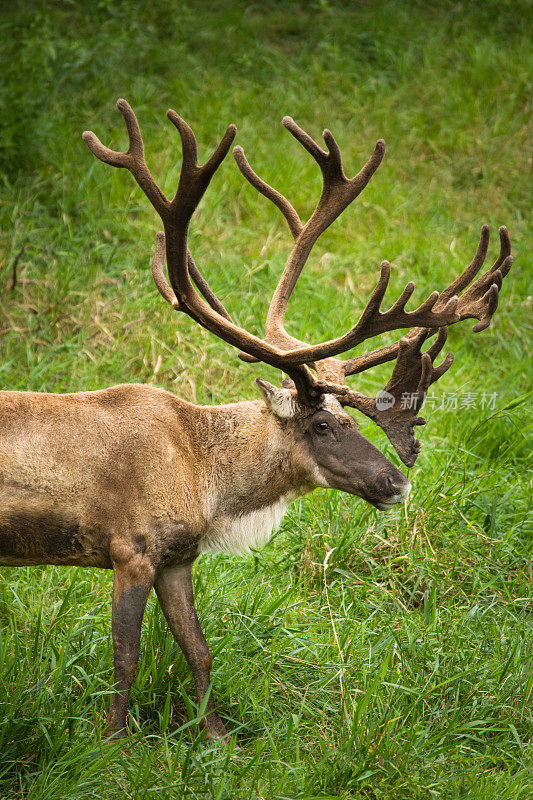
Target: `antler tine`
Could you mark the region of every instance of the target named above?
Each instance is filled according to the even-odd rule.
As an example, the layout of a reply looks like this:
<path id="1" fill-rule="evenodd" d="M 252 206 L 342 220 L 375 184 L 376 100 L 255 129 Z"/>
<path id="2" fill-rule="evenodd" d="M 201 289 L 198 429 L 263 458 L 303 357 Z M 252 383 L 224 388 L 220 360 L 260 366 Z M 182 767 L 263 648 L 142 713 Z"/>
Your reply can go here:
<path id="1" fill-rule="evenodd" d="M 509 234 L 507 229 L 504 225 L 499 228 L 500 246 L 500 252 L 498 257 L 492 268 L 494 270 L 499 269 L 507 258 L 511 253 L 511 243 Z"/>
<path id="2" fill-rule="evenodd" d="M 117 102 L 117 107 L 124 118 L 129 136 L 129 149 L 125 152 L 115 151 L 103 145 L 97 136 L 91 131 L 86 131 L 82 134 L 82 138 L 96 157 L 103 162 L 115 167 L 122 167 L 128 169 L 132 174 L 140 187 L 162 218 L 166 217 L 170 203 L 160 188 L 154 180 L 145 162 L 143 141 L 135 114 L 127 101 L 121 98 Z"/>
<path id="3" fill-rule="evenodd" d="M 424 425 L 426 420 L 416 415 L 423 403 L 429 386 L 439 379 L 452 365 L 454 358 L 453 353 L 449 353 L 438 367 L 434 367 L 434 361 L 443 348 L 447 338 L 447 328 L 443 327 L 439 331 L 436 340 L 426 352 L 421 353 L 421 346 L 431 334 L 430 330 L 421 328 L 402 338 L 395 346 L 396 363 L 390 379 L 382 392 L 372 398 L 350 390 L 346 393 L 346 387 L 337 387 L 343 391 L 335 392 L 336 387 L 331 387 L 332 392 L 337 394 L 342 405 L 355 408 L 370 418 L 383 429 L 403 462 L 410 467 L 414 464 L 420 450 L 420 442 L 414 437 L 414 427 Z M 379 402 L 382 395 L 393 402 L 381 408 Z"/>
<path id="4" fill-rule="evenodd" d="M 197 144 L 195 136 L 192 130 L 186 121 L 181 117 L 172 109 L 168 109 L 166 113 L 167 118 L 172 122 L 179 132 L 182 144 L 182 165 L 180 177 L 187 174 L 191 169 L 198 167 L 197 152 Z"/>
<path id="5" fill-rule="evenodd" d="M 490 230 L 488 225 L 484 224 L 481 230 L 480 240 L 473 259 L 460 276 L 454 281 L 440 294 L 439 305 L 460 292 L 470 283 L 481 268 L 485 260 L 487 254 L 490 237 Z"/>
<path id="6" fill-rule="evenodd" d="M 371 320 L 374 315 L 378 313 L 385 295 L 390 280 L 391 270 L 391 264 L 386 260 L 381 263 L 381 271 L 379 280 L 370 297 L 362 313 L 358 324 L 365 324 L 367 320 Z"/>
<path id="7" fill-rule="evenodd" d="M 323 178 L 322 192 L 315 210 L 300 232 L 272 298 L 268 312 L 266 325 L 267 337 L 283 346 L 292 347 L 295 341 L 285 333 L 284 320 L 289 300 L 313 246 L 319 237 L 358 195 L 365 187 L 379 166 L 385 154 L 385 143 L 381 138 L 376 144 L 373 154 L 356 176 L 350 180 L 346 177 L 343 170 L 340 150 L 336 141 L 330 131 L 326 129 L 323 134 L 328 150 L 324 151 L 291 117 L 285 116 L 282 123 L 316 161 L 322 172 Z"/>
<path id="8" fill-rule="evenodd" d="M 164 274 L 165 254 L 165 233 L 161 231 L 156 234 L 156 247 L 153 258 L 151 271 L 156 287 L 164 299 L 176 310 L 180 310 L 180 305 L 172 288 L 168 283 Z"/>
<path id="9" fill-rule="evenodd" d="M 357 374 L 371 368 L 387 362 L 396 359 L 398 355 L 400 342 L 398 341 L 394 343 L 374 350 L 352 359 L 342 361 L 344 375 L 347 377 Z M 423 328 L 414 328 L 402 337 L 406 339 L 416 337 L 422 332 L 425 334 L 424 339 L 435 333 L 435 329 Z M 438 328 L 438 341 L 446 327 Z M 433 346 L 428 351 L 431 355 L 433 352 Z"/>
<path id="10" fill-rule="evenodd" d="M 199 270 L 189 250 L 188 255 L 188 271 L 196 286 L 212 308 L 221 316 L 229 321 L 233 320 L 223 304 L 211 289 L 209 285 Z"/>
<path id="11" fill-rule="evenodd" d="M 286 115 L 282 120 L 282 124 L 292 134 L 317 162 L 321 168 L 327 166 L 327 161 L 328 153 L 321 148 L 312 138 L 309 134 L 296 124 L 292 117 Z M 340 152 L 337 147 L 335 155 L 340 157 Z"/>
<path id="12" fill-rule="evenodd" d="M 236 162 L 242 174 L 249 182 L 254 187 L 264 196 L 277 206 L 284 216 L 287 222 L 294 239 L 298 237 L 303 228 L 301 221 L 298 214 L 290 202 L 280 193 L 260 178 L 251 167 L 245 155 L 242 147 L 236 146 L 233 150 L 233 154 Z"/>
<path id="13" fill-rule="evenodd" d="M 385 346 L 361 355 L 357 357 L 343 361 L 343 372 L 346 377 L 357 374 L 371 368 L 395 359 L 398 353 L 399 343 L 396 342 L 390 345 Z"/>

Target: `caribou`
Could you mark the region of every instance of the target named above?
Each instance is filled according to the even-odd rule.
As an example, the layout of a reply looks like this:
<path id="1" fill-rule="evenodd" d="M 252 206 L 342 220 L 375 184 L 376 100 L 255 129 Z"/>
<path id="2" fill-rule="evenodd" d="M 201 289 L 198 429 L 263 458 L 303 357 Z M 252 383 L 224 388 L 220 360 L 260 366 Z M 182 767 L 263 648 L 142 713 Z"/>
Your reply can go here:
<path id="1" fill-rule="evenodd" d="M 106 736 L 127 736 L 127 704 L 139 657 L 141 624 L 149 593 L 153 587 L 167 622 L 192 671 L 199 703 L 208 696 L 203 724 L 207 738 L 226 740 L 228 733 L 216 710 L 210 683 L 211 655 L 194 607 L 191 568 L 199 553 L 242 552 L 262 545 L 279 524 L 290 501 L 318 487 L 333 488 L 356 496 L 384 511 L 405 500 L 411 487 L 407 477 L 361 434 L 347 407 L 363 413 L 383 429 L 405 466 L 412 467 L 421 449 L 413 428 L 426 422 L 418 414 L 429 387 L 450 368 L 454 356 L 450 352 L 438 366 L 434 364 L 445 344 L 448 325 L 475 318 L 474 333 L 487 328 L 496 309 L 502 282 L 512 264 L 508 231 L 500 227 L 500 252 L 493 266 L 477 277 L 488 253 L 489 229 L 485 225 L 472 263 L 441 292 L 433 291 L 415 310 L 405 309 L 415 287 L 411 281 L 387 310 L 381 310 L 392 267 L 383 260 L 380 276 L 363 311 L 351 329 L 332 340 L 311 344 L 297 340 L 284 329 L 287 305 L 314 243 L 366 186 L 384 158 L 385 142 L 379 139 L 369 160 L 352 179 L 345 176 L 338 144 L 329 130 L 324 131 L 325 150 L 288 116 L 282 123 L 317 163 L 324 183 L 316 208 L 304 225 L 290 201 L 256 175 L 239 146 L 232 151 L 243 177 L 282 212 L 295 242 L 269 304 L 264 338 L 257 337 L 235 323 L 198 268 L 188 247 L 188 230 L 194 212 L 234 140 L 236 128 L 231 124 L 211 156 L 200 166 L 194 132 L 174 110 L 166 112 L 182 141 L 182 162 L 178 188 L 172 201 L 165 196 L 147 168 L 140 129 L 134 112 L 124 99 L 116 103 L 128 129 L 129 147 L 126 153 L 109 149 L 90 131 L 82 138 L 96 157 L 110 166 L 127 168 L 162 219 L 164 231 L 158 233 L 151 271 L 158 290 L 172 308 L 183 313 L 239 351 L 242 361 L 268 364 L 287 375 L 279 387 L 257 378 L 260 398 L 218 406 L 196 406 L 152 385 L 128 384 L 96 391 L 66 394 L 2 391 L 0 406 L 0 565 L 72 565 L 113 569 L 112 632 L 114 659 L 114 688 L 106 723 Z M 347 387 L 346 378 L 389 361 L 394 362 L 390 380 L 374 398 Z M 408 330 L 398 341 L 342 361 L 338 356 L 385 332 Z M 400 402 L 406 392 L 412 402 Z"/>

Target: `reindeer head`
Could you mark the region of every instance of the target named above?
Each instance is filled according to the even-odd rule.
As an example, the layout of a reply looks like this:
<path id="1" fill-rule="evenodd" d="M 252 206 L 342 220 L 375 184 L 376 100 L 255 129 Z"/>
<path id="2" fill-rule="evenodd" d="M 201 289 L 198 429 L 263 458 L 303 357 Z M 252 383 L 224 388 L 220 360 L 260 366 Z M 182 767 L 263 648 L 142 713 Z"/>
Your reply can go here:
<path id="1" fill-rule="evenodd" d="M 381 510 L 388 510 L 397 503 L 406 499 L 410 490 L 410 484 L 406 477 L 367 439 L 362 435 L 354 418 L 345 411 L 335 396 L 330 394 L 321 395 L 313 404 L 301 403 L 293 383 L 285 380 L 282 387 L 277 387 L 259 378 L 256 382 L 269 411 L 290 431 L 286 433 L 293 443 L 292 449 L 293 459 L 309 485 L 337 489 L 360 497 Z"/>

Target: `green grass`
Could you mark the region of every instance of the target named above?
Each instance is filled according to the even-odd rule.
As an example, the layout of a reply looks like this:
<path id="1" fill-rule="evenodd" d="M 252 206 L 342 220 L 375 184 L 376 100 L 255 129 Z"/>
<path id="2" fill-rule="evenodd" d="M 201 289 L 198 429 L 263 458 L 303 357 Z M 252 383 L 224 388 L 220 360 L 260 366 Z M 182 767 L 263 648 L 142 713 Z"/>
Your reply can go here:
<path id="1" fill-rule="evenodd" d="M 531 291 L 527 251 L 531 153 L 530 107 L 532 69 L 527 2 L 262 2 L 17 2 L 3 6 L 0 105 L 0 382 L 3 388 L 63 392 L 132 381 L 154 383 L 198 402 L 228 402 L 251 396 L 256 374 L 278 380 L 272 369 L 242 365 L 224 344 L 165 306 L 152 284 L 149 263 L 159 222 L 129 174 L 97 163 L 80 139 L 87 127 L 116 149 L 126 144 L 123 122 L 113 103 L 124 95 L 139 115 L 149 165 L 168 194 L 179 176 L 179 146 L 164 111 L 172 106 L 194 126 L 202 155 L 209 153 L 230 121 L 238 124 L 237 138 L 257 172 L 288 196 L 305 219 L 321 191 L 317 167 L 279 123 L 286 113 L 317 137 L 326 125 L 339 140 L 348 174 L 356 172 L 381 135 L 387 140 L 387 159 L 363 194 L 318 242 L 288 312 L 291 333 L 314 342 L 349 328 L 365 303 L 383 257 L 395 264 L 389 298 L 413 277 L 418 299 L 445 285 L 472 257 L 483 221 L 493 229 L 489 258 L 497 255 L 497 226 L 508 225 L 516 259 L 490 330 L 473 336 L 468 322 L 449 331 L 456 362 L 432 393 L 422 453 L 409 475 L 414 487 L 407 509 L 383 515 L 348 496 L 321 490 L 292 507 L 280 531 L 264 549 L 248 558 L 205 557 L 196 562 L 195 583 L 199 613 L 214 656 L 213 682 L 222 716 L 235 738 L 228 751 L 205 744 L 198 736 L 191 675 L 153 600 L 144 619 L 142 656 L 130 706 L 131 743 L 101 749 L 98 742 L 112 681 L 110 576 L 103 571 L 53 568 L 3 569 L 0 599 L 0 798 L 42 800 L 93 798 L 359 798 L 366 800 L 526 800 L 533 797 L 532 701 L 533 687 L 531 487 L 528 481 Z M 289 235 L 278 211 L 245 184 L 230 156 L 218 171 L 192 226 L 190 240 L 197 262 L 238 322 L 261 334 L 268 301 L 289 250 Z M 383 387 L 390 369 L 387 364 L 352 381 L 365 394 Z M 362 420 L 362 430 L 393 458 L 392 449 L 370 422 Z M 454 409 L 452 393 L 476 392 L 473 407 Z"/>

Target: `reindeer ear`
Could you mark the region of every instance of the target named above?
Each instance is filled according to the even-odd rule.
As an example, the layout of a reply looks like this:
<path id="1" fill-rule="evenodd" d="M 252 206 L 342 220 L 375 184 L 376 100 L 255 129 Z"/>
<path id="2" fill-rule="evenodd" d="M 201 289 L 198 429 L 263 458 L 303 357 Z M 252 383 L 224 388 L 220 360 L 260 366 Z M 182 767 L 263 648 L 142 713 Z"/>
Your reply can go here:
<path id="1" fill-rule="evenodd" d="M 263 398 L 269 409 L 279 418 L 286 419 L 294 417 L 296 412 L 296 405 L 294 396 L 290 389 L 286 388 L 279 388 L 260 378 L 256 378 L 256 383 Z"/>

